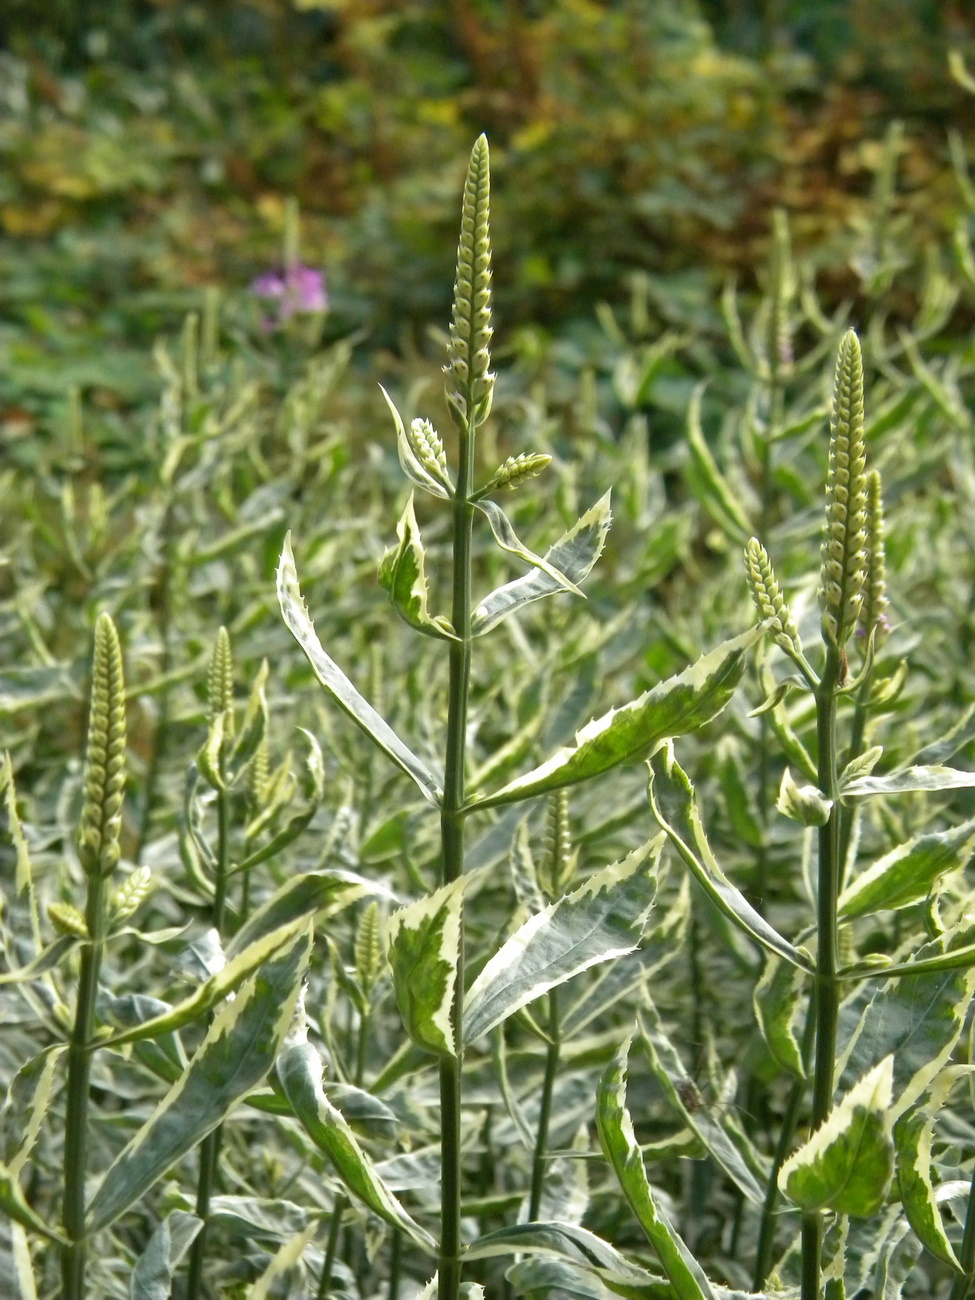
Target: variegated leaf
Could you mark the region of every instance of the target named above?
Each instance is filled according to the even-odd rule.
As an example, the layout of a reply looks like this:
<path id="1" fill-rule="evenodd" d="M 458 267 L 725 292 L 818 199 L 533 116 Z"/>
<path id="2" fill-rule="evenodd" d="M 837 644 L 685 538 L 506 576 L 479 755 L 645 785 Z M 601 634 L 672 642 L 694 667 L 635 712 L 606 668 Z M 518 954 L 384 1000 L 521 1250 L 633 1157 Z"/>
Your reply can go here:
<path id="1" fill-rule="evenodd" d="M 227 947 L 227 957 L 232 960 L 244 952 L 250 945 L 283 926 L 303 918 L 314 918 L 316 925 L 366 896 L 391 896 L 383 885 L 342 869 L 331 869 L 290 876 L 251 916 L 233 937 Z"/>
<path id="2" fill-rule="evenodd" d="M 935 792 L 953 789 L 975 787 L 975 772 L 934 765 L 936 766 L 916 766 L 884 776 L 869 775 L 850 782 L 843 790 L 841 796 L 843 800 L 868 796 L 885 795 L 919 791 Z"/>
<path id="3" fill-rule="evenodd" d="M 502 790 L 477 802 L 472 806 L 485 807 L 509 803 L 589 779 L 622 764 L 639 760 L 663 741 L 698 730 L 721 712 L 730 700 L 744 672 L 746 651 L 765 633 L 763 624 L 718 647 L 675 677 L 663 681 L 632 702 L 593 720 L 578 732 L 573 745 L 561 749 L 539 767 L 507 784 Z"/>
<path id="4" fill-rule="evenodd" d="M 409 1216 L 386 1185 L 361 1147 L 341 1113 L 329 1102 L 322 1084 L 322 1063 L 316 1049 L 300 1034 L 282 1053 L 277 1064 L 278 1078 L 296 1116 L 316 1146 L 324 1152 L 351 1193 L 377 1215 L 392 1226 L 408 1235 L 412 1241 L 428 1254 L 436 1254 L 436 1244 L 427 1232 Z"/>
<path id="5" fill-rule="evenodd" d="M 726 876 L 712 853 L 702 825 L 693 787 L 674 757 L 673 745 L 669 743 L 656 751 L 649 760 L 649 798 L 654 814 L 700 885 L 719 911 L 764 948 L 803 970 L 811 970 L 811 961 L 784 938 L 757 912 Z"/>
<path id="6" fill-rule="evenodd" d="M 660 836 L 622 860 L 595 873 L 583 886 L 543 909 L 523 924 L 487 963 L 465 997 L 463 1031 L 465 1044 L 476 1040 L 541 995 L 594 965 L 632 952 L 638 944 L 655 896 L 655 869 L 664 839 Z"/>
<path id="7" fill-rule="evenodd" d="M 318 1230 L 318 1224 L 313 1222 L 302 1231 L 294 1235 L 281 1245 L 264 1271 L 247 1293 L 248 1300 L 267 1300 L 270 1296 L 279 1294 L 277 1285 L 300 1261 L 305 1250 Z"/>
<path id="8" fill-rule="evenodd" d="M 428 609 L 428 587 L 425 565 L 425 554 L 415 513 L 413 493 L 397 525 L 398 544 L 387 551 L 380 562 L 379 579 L 394 607 L 406 623 L 421 633 L 440 639 L 453 639 L 453 631 L 447 619 L 431 616 Z"/>
<path id="9" fill-rule="evenodd" d="M 0 1215 L 0 1293 L 8 1300 L 38 1300 L 38 1293 L 27 1236 L 23 1225 L 11 1219 Z"/>
<path id="10" fill-rule="evenodd" d="M 464 1259 L 470 1261 L 508 1255 L 540 1256 L 565 1260 L 604 1280 L 611 1289 L 645 1287 L 655 1280 L 652 1274 L 627 1260 L 615 1247 L 585 1228 L 559 1222 L 539 1222 L 518 1224 L 493 1231 L 476 1238 L 465 1250 Z M 633 1293 L 623 1289 L 624 1295 Z"/>
<path id="11" fill-rule="evenodd" d="M 487 518 L 492 530 L 495 540 L 502 549 L 536 568 L 557 584 L 558 588 L 582 596 L 582 592 L 569 576 L 540 556 L 531 551 L 518 537 L 509 519 L 497 503 L 487 498 L 482 498 L 472 502 Z"/>
<path id="12" fill-rule="evenodd" d="M 456 1056 L 457 1048 L 453 1010 L 462 919 L 464 879 L 460 878 L 441 888 L 431 895 L 393 913 L 388 922 L 388 958 L 392 970 L 394 990 L 405 1028 L 415 1044 L 439 1055 Z"/>
<path id="13" fill-rule="evenodd" d="M 31 1153 L 39 1135 L 52 1098 L 60 1058 L 67 1049 L 65 1045 L 55 1045 L 45 1049 L 24 1064 L 10 1082 L 0 1115 L 0 1158 L 14 1178 L 18 1178 Z"/>
<path id="14" fill-rule="evenodd" d="M 628 1203 L 659 1257 L 677 1300 L 715 1300 L 715 1293 L 702 1269 L 654 1198 L 626 1104 L 627 1063 L 630 1044 L 628 1039 L 621 1046 L 603 1074 L 597 1091 L 596 1122 L 603 1151 L 612 1166 Z"/>
<path id="15" fill-rule="evenodd" d="M 393 418 L 397 441 L 397 449 L 401 467 L 409 480 L 414 484 L 432 495 L 441 499 L 448 500 L 451 494 L 448 485 L 438 477 L 436 479 L 419 460 L 412 447 L 402 418 L 386 390 L 380 385 L 381 391 Z"/>
<path id="16" fill-rule="evenodd" d="M 186 1071 L 109 1168 L 90 1203 L 86 1217 L 88 1231 L 94 1233 L 108 1226 L 138 1200 L 181 1158 L 224 1120 L 236 1104 L 261 1083 L 273 1064 L 289 1028 L 311 951 L 312 929 L 306 925 L 275 958 L 267 961 L 238 991 L 234 1000 L 223 1004 Z"/>
<path id="17" fill-rule="evenodd" d="M 855 1084 L 808 1141 L 789 1157 L 780 1170 L 778 1181 L 780 1190 L 796 1205 L 808 1212 L 827 1208 L 839 1214 L 868 1218 L 877 1213 L 884 1203 L 893 1176 L 894 1158 L 890 1111 L 893 1077 L 893 1056 L 888 1056 Z"/>
<path id="18" fill-rule="evenodd" d="M 0 1164 L 0 1211 L 22 1226 L 50 1241 L 63 1244 L 63 1239 L 57 1231 L 49 1227 L 27 1202 L 21 1189 L 17 1177 L 4 1165 Z"/>
<path id="19" fill-rule="evenodd" d="M 423 762 L 405 744 L 389 725 L 357 690 L 349 679 L 327 654 L 320 642 L 300 591 L 289 535 L 285 540 L 277 575 L 277 593 L 284 621 L 306 656 L 318 680 L 342 710 L 403 771 L 413 779 L 426 799 L 435 807 L 439 807 L 442 799 L 442 785 Z"/>
<path id="20" fill-rule="evenodd" d="M 544 555 L 546 563 L 562 573 L 577 586 L 587 577 L 601 554 L 611 522 L 610 496 L 609 491 L 588 511 Z M 483 635 L 511 613 L 533 602 L 563 590 L 564 586 L 540 568 L 498 588 L 482 600 L 473 612 L 471 628 L 473 635 Z"/>
<path id="21" fill-rule="evenodd" d="M 135 1264 L 129 1280 L 129 1300 L 170 1300 L 174 1275 L 182 1259 L 203 1226 L 202 1220 L 193 1214 L 174 1209 L 155 1229 L 145 1249 Z"/>
<path id="22" fill-rule="evenodd" d="M 838 901 L 839 916 L 849 918 L 866 916 L 882 910 L 897 910 L 911 905 L 925 898 L 938 879 L 946 873 L 964 868 L 975 846 L 975 819 L 958 827 L 943 831 L 920 835 L 894 849 L 867 868 L 845 888 Z"/>
<path id="23" fill-rule="evenodd" d="M 795 1018 L 803 999 L 804 983 L 803 974 L 796 968 L 770 954 L 761 978 L 754 991 L 753 1002 L 757 1023 L 772 1056 L 778 1065 L 799 1078 L 804 1078 L 806 1073 L 800 1045 L 795 1034 Z"/>

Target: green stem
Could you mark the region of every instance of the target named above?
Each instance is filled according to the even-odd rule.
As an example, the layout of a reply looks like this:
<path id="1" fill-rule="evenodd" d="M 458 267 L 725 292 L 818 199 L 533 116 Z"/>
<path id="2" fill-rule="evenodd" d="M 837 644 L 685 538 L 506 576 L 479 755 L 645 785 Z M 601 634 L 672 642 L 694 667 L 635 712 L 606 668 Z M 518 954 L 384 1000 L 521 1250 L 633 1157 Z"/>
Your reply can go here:
<path id="1" fill-rule="evenodd" d="M 316 1300 L 326 1300 L 329 1292 L 334 1264 L 337 1251 L 341 1220 L 346 1202 L 345 1193 L 339 1192 L 336 1196 L 331 1219 L 325 1257 L 319 1283 Z"/>
<path id="2" fill-rule="evenodd" d="M 948 1300 L 967 1300 L 975 1277 L 975 1169 L 973 1169 L 962 1242 L 958 1255 L 958 1259 L 964 1271 L 963 1275 L 956 1275 Z"/>
<path id="3" fill-rule="evenodd" d="M 560 1049 L 560 1027 L 557 989 L 549 991 L 549 1032 L 550 1040 L 547 1051 L 546 1062 L 533 1163 L 528 1222 L 535 1222 L 538 1217 L 544 1182 L 546 1155 L 553 1091 L 558 1072 Z"/>
<path id="4" fill-rule="evenodd" d="M 847 762 L 852 760 L 863 754 L 866 728 L 869 718 L 869 707 L 872 673 L 868 673 L 858 690 L 851 732 L 851 738 Z M 852 805 L 843 809 L 841 816 L 839 857 L 840 889 L 843 887 L 848 866 L 847 860 L 856 812 Z"/>
<path id="5" fill-rule="evenodd" d="M 464 872 L 464 821 L 466 740 L 471 651 L 471 563 L 474 420 L 461 436 L 457 486 L 453 511 L 452 623 L 457 640 L 450 643 L 448 712 L 443 805 L 441 819 L 443 885 L 458 879 Z M 438 1283 L 438 1300 L 459 1300 L 461 1268 L 461 1109 L 462 1031 L 464 979 L 464 939 L 462 914 L 453 1016 L 457 1056 L 443 1059 L 440 1066 L 441 1141 L 441 1232 Z"/>
<path id="6" fill-rule="evenodd" d="M 197 1300 L 202 1293 L 210 1200 L 217 1178 L 223 1127 L 218 1127 L 201 1142 L 196 1208 L 196 1213 L 203 1224 L 191 1248 L 187 1280 L 186 1300 Z M 218 837 L 215 872 L 215 892 L 212 913 L 212 922 L 219 935 L 223 938 L 225 922 L 227 890 L 227 870 L 229 863 L 229 796 L 226 790 L 218 790 L 217 797 Z"/>
<path id="7" fill-rule="evenodd" d="M 390 1259 L 390 1270 L 387 1295 L 387 1300 L 398 1300 L 399 1289 L 402 1236 L 400 1232 L 394 1230 L 392 1235 Z"/>
<path id="8" fill-rule="evenodd" d="M 84 1300 L 87 1247 L 85 1236 L 85 1182 L 87 1154 L 90 1073 L 94 1052 L 89 1049 L 94 1030 L 97 989 L 107 922 L 105 879 L 101 874 L 87 877 L 86 919 L 90 940 L 82 950 L 75 1019 L 68 1050 L 67 1110 L 64 1152 L 64 1193 L 62 1217 L 64 1233 L 69 1243 L 61 1252 L 63 1300 Z"/>
<path id="9" fill-rule="evenodd" d="M 830 1111 L 833 1094 L 839 1001 L 837 904 L 840 870 L 840 813 L 837 797 L 836 764 L 836 703 L 841 661 L 839 648 L 829 643 L 821 682 L 816 695 L 819 785 L 822 794 L 833 801 L 829 819 L 819 830 L 819 866 L 817 912 L 817 961 L 814 988 L 816 1032 L 811 1125 L 814 1131 L 824 1122 Z M 802 1227 L 802 1300 L 819 1300 L 820 1257 L 822 1233 L 821 1216 L 814 1213 L 804 1216 Z"/>

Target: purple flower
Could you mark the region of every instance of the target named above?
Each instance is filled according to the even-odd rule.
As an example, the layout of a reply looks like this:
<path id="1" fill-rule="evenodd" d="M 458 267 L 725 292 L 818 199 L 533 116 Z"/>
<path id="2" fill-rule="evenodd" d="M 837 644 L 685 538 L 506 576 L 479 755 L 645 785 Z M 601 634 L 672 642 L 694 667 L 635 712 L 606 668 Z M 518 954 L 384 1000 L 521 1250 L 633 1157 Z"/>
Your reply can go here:
<path id="1" fill-rule="evenodd" d="M 297 263 L 286 268 L 267 271 L 251 283 L 251 292 L 258 298 L 277 303 L 277 319 L 265 319 L 265 328 L 271 329 L 298 314 L 324 313 L 328 307 L 328 298 L 323 274 L 320 270 Z"/>

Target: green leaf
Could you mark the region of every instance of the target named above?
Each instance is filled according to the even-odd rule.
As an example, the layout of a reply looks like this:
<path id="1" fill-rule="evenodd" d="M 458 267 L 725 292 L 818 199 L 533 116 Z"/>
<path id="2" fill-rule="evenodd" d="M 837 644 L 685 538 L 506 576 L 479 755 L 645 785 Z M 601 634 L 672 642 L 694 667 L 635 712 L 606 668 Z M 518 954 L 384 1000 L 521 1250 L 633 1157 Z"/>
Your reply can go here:
<path id="1" fill-rule="evenodd" d="M 448 501 L 451 494 L 447 484 L 438 477 L 436 479 L 419 460 L 413 449 L 401 416 L 385 389 L 380 385 L 381 391 L 393 418 L 397 441 L 397 448 L 400 464 L 407 478 L 415 485 L 434 496 Z"/>
<path id="2" fill-rule="evenodd" d="M 783 772 L 776 803 L 776 807 L 780 813 L 804 826 L 823 826 L 828 820 L 833 804 L 832 800 L 822 795 L 818 788 L 812 785 L 798 786 L 792 776 L 790 769 L 786 767 Z"/>
<path id="3" fill-rule="evenodd" d="M 575 1300 L 606 1300 L 607 1292 L 598 1279 L 589 1276 L 564 1260 L 544 1258 L 524 1258 L 506 1269 L 505 1278 L 512 1285 L 515 1295 L 536 1297 L 540 1300 L 564 1300 L 567 1296 Z"/>
<path id="4" fill-rule="evenodd" d="M 394 990 L 405 1028 L 415 1044 L 438 1055 L 457 1056 L 457 1046 L 453 1012 L 462 918 L 464 879 L 460 878 L 444 886 L 431 895 L 392 914 L 388 924 L 388 956 L 393 976 Z"/>
<path id="5" fill-rule="evenodd" d="M 547 551 L 544 558 L 547 564 L 556 569 L 577 586 L 587 577 L 601 554 L 612 519 L 609 491 L 588 511 Z M 472 635 L 483 635 L 511 613 L 533 602 L 566 589 L 541 568 L 498 588 L 483 599 L 473 612 L 471 627 Z"/>
<path id="6" fill-rule="evenodd" d="M 203 1221 L 193 1214 L 176 1210 L 160 1222 L 134 1267 L 130 1277 L 129 1300 L 169 1300 L 172 1292 L 173 1277 L 182 1259 L 203 1226 Z"/>
<path id="7" fill-rule="evenodd" d="M 17 1178 L 5 1165 L 0 1164 L 0 1210 L 17 1223 L 49 1241 L 61 1244 L 65 1244 L 59 1233 L 49 1227 L 30 1206 L 25 1199 Z"/>
<path id="8" fill-rule="evenodd" d="M 17 1221 L 0 1219 L 0 1292 L 5 1296 L 5 1300 L 38 1300 L 38 1294 L 27 1236 L 23 1226 Z"/>
<path id="9" fill-rule="evenodd" d="M 559 1222 L 520 1224 L 502 1228 L 480 1236 L 468 1245 L 464 1253 L 465 1261 L 472 1261 L 512 1254 L 558 1258 L 574 1264 L 604 1281 L 612 1288 L 645 1286 L 655 1280 L 654 1275 L 630 1262 L 610 1244 L 590 1231 L 578 1226 Z"/>
<path id="10" fill-rule="evenodd" d="M 838 902 L 839 916 L 849 918 L 869 915 L 882 910 L 897 910 L 911 905 L 925 898 L 939 878 L 948 872 L 958 870 L 966 865 L 975 846 L 975 819 L 945 831 L 920 835 L 891 851 L 861 873 L 841 894 Z"/>
<path id="11" fill-rule="evenodd" d="M 931 1254 L 959 1272 L 963 1271 L 945 1229 L 931 1175 L 931 1145 L 936 1118 L 954 1084 L 974 1067 L 945 1068 L 934 1083 L 928 1102 L 902 1117 L 894 1127 L 896 1151 L 897 1183 L 906 1216 L 920 1242 Z"/>
<path id="12" fill-rule="evenodd" d="M 360 1146 L 343 1116 L 329 1101 L 322 1086 L 322 1061 L 313 1046 L 300 1037 L 282 1052 L 277 1065 L 278 1078 L 296 1116 L 316 1146 L 325 1153 L 343 1182 L 353 1195 L 387 1223 L 406 1234 L 417 1245 L 428 1254 L 436 1254 L 436 1244 L 426 1231 L 411 1218 L 389 1190 Z"/>
<path id="13" fill-rule="evenodd" d="M 183 1075 L 108 1169 L 89 1206 L 86 1221 L 90 1234 L 106 1228 L 137 1201 L 181 1158 L 224 1120 L 236 1104 L 261 1083 L 273 1064 L 289 1028 L 311 952 L 312 928 L 306 925 L 276 957 L 266 962 L 238 991 L 235 999 L 221 1006 L 205 1038 Z"/>
<path id="14" fill-rule="evenodd" d="M 851 1089 L 807 1142 L 788 1158 L 780 1171 L 778 1182 L 780 1191 L 805 1212 L 827 1209 L 854 1217 L 869 1218 L 883 1208 L 895 1166 L 889 1109 L 892 1097 L 893 1057 L 888 1056 L 871 1070 Z"/>
<path id="15" fill-rule="evenodd" d="M 653 1001 L 648 1001 L 638 1019 L 649 1063 L 668 1101 L 680 1115 L 685 1127 L 696 1135 L 716 1162 L 754 1205 L 762 1205 L 765 1197 L 765 1181 L 760 1181 L 736 1143 L 722 1125 L 707 1109 L 689 1106 L 684 1099 L 695 1094 L 696 1088 L 686 1071 L 677 1051 L 666 1034 Z M 767 1181 L 767 1174 L 763 1168 L 761 1177 Z"/>
<path id="16" fill-rule="evenodd" d="M 384 886 L 339 868 L 305 873 L 288 878 L 251 916 L 232 938 L 227 947 L 227 959 L 235 959 L 252 944 L 284 926 L 307 917 L 313 917 L 316 924 L 336 914 L 361 898 L 372 895 L 387 896 Z"/>
<path id="17" fill-rule="evenodd" d="M 565 573 L 551 563 L 547 559 L 537 555 L 524 545 L 517 536 L 510 521 L 497 503 L 488 499 L 480 499 L 472 503 L 488 518 L 496 543 L 504 550 L 536 568 L 556 584 L 557 588 L 583 597 L 583 594 L 575 582 Z"/>
<path id="18" fill-rule="evenodd" d="M 0 974 L 0 986 L 28 982 L 57 967 L 81 940 L 76 935 L 62 935 L 38 954 L 32 961 L 11 971 Z"/>
<path id="19" fill-rule="evenodd" d="M 933 766 L 916 766 L 885 776 L 865 776 L 851 782 L 843 790 L 841 796 L 844 801 L 852 798 L 920 791 L 941 791 L 950 789 L 975 787 L 975 773 L 937 765 Z"/>
<path id="20" fill-rule="evenodd" d="M 648 764 L 650 775 L 648 793 L 653 812 L 681 857 L 705 892 L 722 914 L 763 947 L 803 970 L 811 970 L 811 961 L 784 938 L 758 913 L 725 875 L 712 853 L 702 825 L 693 787 L 674 757 L 673 745 L 669 743 L 653 753 Z"/>
<path id="21" fill-rule="evenodd" d="M 641 759 L 661 741 L 692 732 L 708 723 L 727 706 L 745 669 L 745 652 L 765 633 L 763 624 L 716 648 L 680 674 L 662 682 L 632 702 L 593 720 L 577 733 L 574 744 L 561 749 L 539 767 L 507 784 L 501 791 L 473 803 L 478 808 L 499 805 L 534 796 L 599 775 L 619 765 Z"/>
<path id="22" fill-rule="evenodd" d="M 793 966 L 770 954 L 761 978 L 754 991 L 753 1002 L 757 1023 L 772 1056 L 778 1065 L 799 1078 L 805 1078 L 806 1072 L 800 1046 L 795 1034 L 795 1018 L 803 999 L 803 974 Z"/>
<path id="23" fill-rule="evenodd" d="M 307 921 L 301 917 L 259 937 L 238 953 L 213 975 L 202 983 L 193 994 L 168 1010 L 113 1034 L 99 1043 L 100 1047 L 116 1047 L 143 1039 L 171 1033 L 197 1019 L 232 993 L 267 960 L 307 929 Z"/>
<path id="24" fill-rule="evenodd" d="M 228 766 L 231 771 L 231 780 L 235 782 L 240 779 L 259 747 L 267 732 L 268 720 L 268 710 L 265 689 L 269 673 L 269 666 L 266 659 L 261 663 L 250 692 L 239 734 L 235 738 L 228 759 Z"/>
<path id="25" fill-rule="evenodd" d="M 721 474 L 704 437 L 701 425 L 700 413 L 704 384 L 697 384 L 688 409 L 687 438 L 690 455 L 690 472 L 688 476 L 697 497 L 719 525 L 733 541 L 743 544 L 755 529 L 742 510 L 735 493 Z"/>
<path id="26" fill-rule="evenodd" d="M 654 1248 L 669 1279 L 677 1300 L 715 1300 L 715 1294 L 705 1274 L 654 1198 L 626 1104 L 627 1062 L 630 1042 L 623 1043 L 601 1077 L 596 1100 L 596 1123 L 602 1148 L 614 1171 L 629 1205 Z"/>
<path id="27" fill-rule="evenodd" d="M 962 1031 L 965 1014 L 975 988 L 975 967 L 970 966 L 902 975 L 885 981 L 872 997 L 841 1053 L 842 1073 L 839 1086 L 846 1088 L 893 1052 L 894 1056 L 894 1098 L 892 1121 L 914 1104 L 947 1062 Z M 962 924 L 922 946 L 907 967 L 941 955 L 950 957 L 955 946 L 966 948 L 971 944 L 973 926 Z"/>
<path id="28" fill-rule="evenodd" d="M 456 639 L 449 621 L 444 618 L 431 616 L 428 609 L 428 588 L 425 566 L 425 554 L 414 508 L 414 498 L 412 492 L 397 526 L 398 545 L 386 551 L 379 565 L 379 579 L 397 612 L 406 623 L 421 633 L 440 639 Z"/>
<path id="29" fill-rule="evenodd" d="M 248 1292 L 248 1300 L 268 1300 L 268 1296 L 279 1294 L 276 1284 L 293 1268 L 299 1263 L 303 1253 L 318 1230 L 318 1222 L 312 1222 L 301 1232 L 293 1236 L 281 1245 L 267 1267 Z"/>
<path id="30" fill-rule="evenodd" d="M 0 1158 L 13 1178 L 18 1178 L 31 1153 L 39 1135 L 50 1104 L 60 1058 L 67 1049 L 65 1045 L 53 1045 L 31 1058 L 19 1069 L 10 1082 L 0 1115 Z"/>
<path id="31" fill-rule="evenodd" d="M 540 996 L 596 964 L 626 955 L 636 948 L 654 900 L 656 866 L 663 843 L 662 836 L 629 854 L 627 858 L 594 874 L 583 886 L 543 909 L 519 928 L 487 963 L 466 995 L 463 1022 L 464 1043 L 471 1043 Z"/>
<path id="32" fill-rule="evenodd" d="M 341 709 L 404 772 L 413 779 L 427 800 L 435 807 L 439 807 L 442 799 L 442 786 L 421 760 L 408 748 L 387 723 L 355 688 L 351 682 L 326 653 L 318 638 L 300 591 L 289 535 L 284 543 L 277 575 L 278 598 L 285 623 L 304 652 L 317 678 Z"/>

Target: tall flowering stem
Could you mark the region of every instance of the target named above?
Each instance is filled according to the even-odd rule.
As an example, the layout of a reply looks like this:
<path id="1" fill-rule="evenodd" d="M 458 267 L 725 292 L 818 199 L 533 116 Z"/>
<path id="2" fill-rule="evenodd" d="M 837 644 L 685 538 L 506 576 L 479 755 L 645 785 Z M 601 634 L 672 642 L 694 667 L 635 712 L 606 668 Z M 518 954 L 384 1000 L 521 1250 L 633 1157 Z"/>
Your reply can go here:
<path id="1" fill-rule="evenodd" d="M 62 1293 L 64 1300 L 84 1300 L 87 1247 L 85 1235 L 85 1193 L 90 1079 L 97 993 L 104 943 L 109 925 L 107 882 L 119 862 L 122 807 L 125 783 L 125 693 L 122 654 L 116 629 L 109 615 L 103 612 L 96 621 L 83 803 L 79 835 L 79 855 L 87 880 L 85 915 L 86 939 L 83 945 L 75 1016 L 68 1052 L 67 1106 L 63 1174 L 63 1230 L 68 1243 L 61 1251 Z"/>

